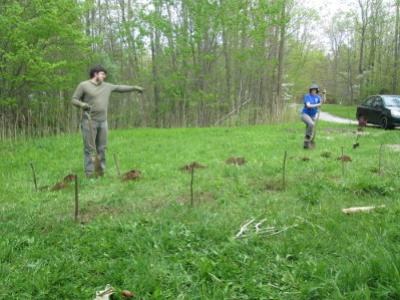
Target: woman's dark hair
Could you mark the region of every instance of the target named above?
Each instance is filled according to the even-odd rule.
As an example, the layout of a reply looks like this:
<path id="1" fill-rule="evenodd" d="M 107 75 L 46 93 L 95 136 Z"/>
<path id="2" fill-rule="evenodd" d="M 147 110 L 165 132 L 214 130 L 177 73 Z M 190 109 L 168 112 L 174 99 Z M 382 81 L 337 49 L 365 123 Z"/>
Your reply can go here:
<path id="1" fill-rule="evenodd" d="M 89 73 L 90 79 L 93 78 L 95 73 L 104 72 L 106 75 L 107 73 L 107 72 L 105 68 L 101 66 L 94 66 L 90 69 Z"/>

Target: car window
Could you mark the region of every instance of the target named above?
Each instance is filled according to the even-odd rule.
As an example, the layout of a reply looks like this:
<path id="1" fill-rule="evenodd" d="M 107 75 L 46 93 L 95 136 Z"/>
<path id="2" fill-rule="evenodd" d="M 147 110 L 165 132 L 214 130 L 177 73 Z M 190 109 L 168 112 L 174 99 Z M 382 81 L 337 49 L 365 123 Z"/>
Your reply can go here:
<path id="1" fill-rule="evenodd" d="M 384 102 L 386 106 L 400 106 L 400 96 L 398 97 L 384 97 Z"/>
<path id="2" fill-rule="evenodd" d="M 376 97 L 375 102 L 374 100 L 373 106 L 377 108 L 382 107 L 382 105 L 383 103 L 381 98 L 380 97 Z"/>
<path id="3" fill-rule="evenodd" d="M 364 105 L 371 106 L 373 106 L 373 103 L 375 99 L 375 96 L 373 96 L 369 98 L 364 102 Z"/>

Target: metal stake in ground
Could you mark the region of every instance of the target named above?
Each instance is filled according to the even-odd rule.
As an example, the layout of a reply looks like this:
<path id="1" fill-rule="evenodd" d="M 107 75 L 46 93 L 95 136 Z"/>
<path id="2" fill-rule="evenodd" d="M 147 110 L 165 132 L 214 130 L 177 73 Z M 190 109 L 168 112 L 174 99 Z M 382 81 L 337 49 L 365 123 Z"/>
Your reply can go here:
<path id="1" fill-rule="evenodd" d="M 191 206 L 195 205 L 194 204 L 194 197 L 193 188 L 194 178 L 195 166 L 195 162 L 194 164 L 193 162 L 192 167 L 190 170 L 191 177 L 190 186 L 191 202 Z"/>
<path id="2" fill-rule="evenodd" d="M 78 176 L 76 175 L 74 175 L 75 187 L 75 218 L 75 222 L 77 222 L 78 221 L 79 207 L 78 184 Z"/>
<path id="3" fill-rule="evenodd" d="M 354 142 L 353 147 L 355 150 L 358 146 L 359 147 L 360 144 L 359 144 L 358 140 L 360 136 L 360 132 L 358 132 L 357 135 L 355 143 Z"/>
<path id="4" fill-rule="evenodd" d="M 344 161 L 345 163 L 344 156 L 344 148 L 342 145 L 341 149 L 342 155 L 341 159 L 342 157 L 341 162 L 342 160 L 342 176 L 344 176 Z"/>
<path id="5" fill-rule="evenodd" d="M 314 125 L 313 133 L 312 137 L 310 141 L 310 147 L 311 149 L 315 149 L 316 148 L 315 139 L 317 126 L 321 112 L 322 104 L 325 102 L 326 98 L 326 89 L 323 90 L 323 95 L 321 105 L 318 112 L 317 118 Z"/>
<path id="6" fill-rule="evenodd" d="M 381 175 L 381 171 L 382 159 L 382 152 L 383 144 L 380 145 L 379 156 L 379 167 L 378 171 L 379 175 Z"/>
<path id="7" fill-rule="evenodd" d="M 283 163 L 283 174 L 282 172 L 283 176 L 282 174 L 283 179 L 282 177 L 283 182 L 282 185 L 283 183 L 283 188 L 285 191 L 286 187 L 286 165 L 287 155 L 287 151 L 285 151 Z"/>
<path id="8" fill-rule="evenodd" d="M 38 190 L 37 186 L 37 182 L 35 172 L 34 167 L 32 162 L 30 162 L 31 168 L 32 169 L 34 182 L 36 192 Z"/>

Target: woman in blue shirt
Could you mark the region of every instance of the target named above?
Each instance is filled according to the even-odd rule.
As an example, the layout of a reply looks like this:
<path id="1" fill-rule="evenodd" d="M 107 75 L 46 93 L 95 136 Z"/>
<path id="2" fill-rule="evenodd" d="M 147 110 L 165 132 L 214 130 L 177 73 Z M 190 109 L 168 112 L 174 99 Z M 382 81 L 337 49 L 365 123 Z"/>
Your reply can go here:
<path id="1" fill-rule="evenodd" d="M 318 85 L 312 84 L 309 89 L 309 94 L 305 95 L 303 100 L 304 106 L 301 112 L 301 120 L 307 125 L 306 130 L 304 142 L 304 148 L 310 148 L 310 141 L 311 137 L 315 124 L 315 118 L 318 112 L 318 108 L 322 105 L 321 96 L 318 95 L 319 92 Z M 325 95 L 327 91 L 323 90 L 323 95 Z"/>

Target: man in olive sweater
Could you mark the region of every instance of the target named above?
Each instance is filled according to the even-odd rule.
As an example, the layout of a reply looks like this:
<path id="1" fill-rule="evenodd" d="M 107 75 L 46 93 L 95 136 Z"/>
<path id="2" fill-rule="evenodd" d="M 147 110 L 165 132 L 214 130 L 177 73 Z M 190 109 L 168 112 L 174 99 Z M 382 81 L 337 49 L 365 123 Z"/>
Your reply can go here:
<path id="1" fill-rule="evenodd" d="M 107 72 L 102 66 L 95 66 L 90 69 L 90 79 L 79 83 L 73 95 L 71 103 L 89 114 L 91 119 L 95 138 L 95 146 L 92 143 L 89 120 L 85 113 L 82 114 L 82 119 L 81 124 L 84 148 L 84 164 L 85 172 L 87 177 L 93 177 L 94 167 L 92 156 L 95 147 L 100 158 L 102 170 L 104 173 L 106 165 L 106 152 L 108 136 L 107 111 L 111 92 L 131 92 L 136 91 L 140 93 L 144 92 L 143 88 L 137 86 L 121 85 L 116 85 L 104 82 Z"/>

